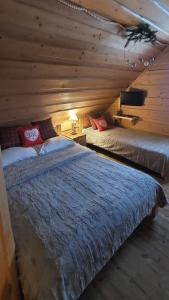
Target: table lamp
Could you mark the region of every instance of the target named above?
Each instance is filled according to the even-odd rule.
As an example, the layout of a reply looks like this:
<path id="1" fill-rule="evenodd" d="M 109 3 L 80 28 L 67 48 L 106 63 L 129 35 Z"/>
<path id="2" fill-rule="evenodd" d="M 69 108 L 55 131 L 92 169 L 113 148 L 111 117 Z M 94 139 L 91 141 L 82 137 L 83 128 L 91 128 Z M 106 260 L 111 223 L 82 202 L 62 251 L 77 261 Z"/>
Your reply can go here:
<path id="1" fill-rule="evenodd" d="M 72 123 L 72 130 L 71 134 L 73 135 L 77 134 L 77 130 L 78 126 L 76 126 L 77 124 L 78 118 L 75 112 L 76 111 L 70 111 L 70 118 L 69 119 Z"/>

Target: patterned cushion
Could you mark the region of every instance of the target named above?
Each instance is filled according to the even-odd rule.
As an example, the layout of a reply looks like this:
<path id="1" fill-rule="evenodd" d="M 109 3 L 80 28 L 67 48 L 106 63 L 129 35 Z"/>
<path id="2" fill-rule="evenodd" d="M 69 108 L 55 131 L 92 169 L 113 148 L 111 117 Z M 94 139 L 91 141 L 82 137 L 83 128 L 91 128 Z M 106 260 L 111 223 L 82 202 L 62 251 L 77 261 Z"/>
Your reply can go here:
<path id="1" fill-rule="evenodd" d="M 22 145 L 21 144 L 20 138 L 17 129 L 19 128 L 17 127 L 2 127 L 4 128 L 0 128 L 0 141 L 1 149 L 3 150 L 7 148 L 14 147 Z"/>
<path id="2" fill-rule="evenodd" d="M 95 119 L 93 119 L 96 125 L 98 130 L 101 131 L 103 131 L 107 129 L 108 127 L 107 121 L 106 120 L 104 116 L 100 116 L 99 118 Z"/>
<path id="3" fill-rule="evenodd" d="M 50 139 L 48 138 L 56 137 L 57 135 L 57 134 L 53 126 L 51 118 L 47 118 L 49 119 L 33 122 L 32 121 L 32 125 L 39 125 L 41 135 L 43 140 Z"/>
<path id="4" fill-rule="evenodd" d="M 98 129 L 94 120 L 94 119 L 98 119 L 98 118 L 103 116 L 107 122 L 107 128 L 111 128 L 114 124 L 114 122 L 110 113 L 108 112 L 104 112 L 100 111 L 102 112 L 93 112 L 88 115 L 89 120 L 91 125 L 94 130 Z"/>
<path id="5" fill-rule="evenodd" d="M 23 127 L 19 128 L 18 131 L 20 135 L 23 147 L 30 147 L 41 144 L 43 143 L 43 139 L 42 139 L 39 127 L 39 125 L 34 125 L 36 126 Z"/>

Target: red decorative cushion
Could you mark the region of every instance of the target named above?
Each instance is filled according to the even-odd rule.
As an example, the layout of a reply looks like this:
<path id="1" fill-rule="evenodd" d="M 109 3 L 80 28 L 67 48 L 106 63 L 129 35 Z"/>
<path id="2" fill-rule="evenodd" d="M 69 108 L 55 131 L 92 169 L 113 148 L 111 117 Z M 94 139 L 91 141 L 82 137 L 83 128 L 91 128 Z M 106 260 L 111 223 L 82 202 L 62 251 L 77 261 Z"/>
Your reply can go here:
<path id="1" fill-rule="evenodd" d="M 43 140 L 50 139 L 48 138 L 56 137 L 57 135 L 57 134 L 53 126 L 51 118 L 48 118 L 48 119 L 32 122 L 32 125 L 39 125 L 40 132 Z"/>
<path id="2" fill-rule="evenodd" d="M 43 143 L 43 140 L 40 133 L 39 126 L 40 125 L 37 125 L 29 127 L 26 128 L 22 127 L 18 129 L 18 131 L 20 135 L 23 147 L 30 147 Z"/>
<path id="3" fill-rule="evenodd" d="M 107 129 L 108 128 L 108 124 L 104 116 L 100 116 L 99 118 L 95 119 L 93 119 L 99 131 L 103 131 Z"/>
<path id="4" fill-rule="evenodd" d="M 3 150 L 7 148 L 19 146 L 21 145 L 21 143 L 17 129 L 19 128 L 17 127 L 4 127 L 0 128 L 0 141 L 1 149 Z"/>

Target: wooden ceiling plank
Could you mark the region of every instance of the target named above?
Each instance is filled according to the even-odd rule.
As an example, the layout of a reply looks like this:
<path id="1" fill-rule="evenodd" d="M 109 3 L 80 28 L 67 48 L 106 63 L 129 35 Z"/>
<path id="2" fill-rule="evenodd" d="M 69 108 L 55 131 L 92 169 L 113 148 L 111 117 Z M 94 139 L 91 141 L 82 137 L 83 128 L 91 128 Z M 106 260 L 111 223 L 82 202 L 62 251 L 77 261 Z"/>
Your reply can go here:
<path id="1" fill-rule="evenodd" d="M 55 124 L 60 124 L 65 121 L 69 119 L 69 110 L 64 110 L 66 111 L 57 112 L 49 114 L 43 113 L 34 114 L 30 116 L 19 116 L 12 118 L 11 118 L 8 116 L 6 116 L 6 119 L 0 120 L 0 125 L 3 126 L 17 124 L 15 125 L 20 125 L 27 124 L 32 121 L 34 120 L 38 120 L 42 118 L 46 118 L 50 116 L 51 116 Z M 107 104 L 100 104 L 93 106 L 88 106 L 84 108 L 81 108 L 76 110 L 79 117 L 92 111 L 105 110 L 107 109 L 110 104 L 109 103 Z"/>
<path id="2" fill-rule="evenodd" d="M 58 64 L 67 64 L 88 65 L 99 66 L 104 67 L 125 69 L 130 71 L 131 67 L 127 65 L 124 59 L 124 50 L 119 51 L 115 51 L 114 54 L 112 50 L 112 55 L 108 54 L 104 54 L 94 53 L 90 51 L 83 51 L 75 49 L 69 49 L 58 47 L 51 47 L 39 44 L 16 40 L 14 39 L 4 38 L 0 40 L 0 55 L 1 59 L 5 59 L 25 61 L 36 62 L 40 62 Z M 127 51 L 126 55 L 128 59 L 137 60 L 141 57 L 133 52 L 129 54 Z M 143 66 L 138 66 L 137 70 L 143 70 Z M 8 48 L 8 51 L 5 50 Z"/>
<path id="3" fill-rule="evenodd" d="M 113 70 L 104 68 L 100 68 L 92 67 L 92 68 L 85 66 L 78 66 L 58 65 L 54 65 L 38 63 L 34 63 L 14 61 L 10 61 L 0 60 L 0 78 L 5 79 L 3 78 L 10 79 L 34 79 L 32 78 L 41 79 L 58 79 L 65 78 L 63 79 L 88 78 L 97 78 L 117 80 L 121 79 L 129 79 L 133 80 L 141 73 L 136 71 L 120 70 Z"/>
<path id="4" fill-rule="evenodd" d="M 113 102 L 112 98 L 108 99 L 99 100 L 93 100 L 86 102 L 77 102 L 73 103 L 61 104 L 51 106 L 41 107 L 29 107 L 21 108 L 14 110 L 8 110 L 10 109 L 2 110 L 1 113 L 2 115 L 1 122 L 7 120 L 5 119 L 12 120 L 19 120 L 21 117 L 22 115 L 22 118 L 32 117 L 36 115 L 50 114 L 62 111 L 62 112 L 73 109 L 79 109 L 92 106 L 109 104 Z"/>
<path id="5" fill-rule="evenodd" d="M 111 89 L 122 89 L 128 86 L 129 82 L 129 81 L 120 80 L 116 81 L 109 80 L 95 79 L 89 79 L 67 80 L 47 80 L 41 79 L 43 80 L 37 79 L 23 80 L 15 80 L 1 79 L 0 82 L 0 96 L 21 95 L 30 94 L 37 93 L 35 94 L 41 93 L 45 93 L 49 92 L 52 93 L 68 91 L 75 91 L 95 89 L 95 90 L 106 89 L 110 88 Z"/>
<path id="6" fill-rule="evenodd" d="M 22 3 L 23 4 L 41 9 L 43 9 L 50 12 L 50 13 L 59 15 L 64 18 L 66 18 L 70 20 L 76 20 L 77 23 L 88 25 L 93 28 L 102 29 L 100 30 L 106 31 L 110 33 L 119 34 L 119 26 L 120 25 L 109 22 L 101 22 L 84 13 L 71 9 L 55 0 L 47 0 L 49 1 L 44 0 L 38 1 L 40 0 L 17 0 L 18 3 Z"/>
<path id="7" fill-rule="evenodd" d="M 116 43 L 112 43 L 112 47 L 106 47 L 102 45 L 90 43 L 82 43 L 77 40 L 75 41 L 67 38 L 66 42 L 63 37 L 58 36 L 54 37 L 49 35 L 44 32 L 39 32 L 35 30 L 33 31 L 30 29 L 15 25 L 7 23 L 2 23 L 0 19 L 0 33 L 1 39 L 5 39 L 6 36 L 12 39 L 21 40 L 28 42 L 39 43 L 40 47 L 48 46 L 57 47 L 74 50 L 86 51 L 95 54 L 107 55 L 111 56 L 111 54 L 118 55 L 118 50 L 120 55 L 125 52 L 123 47 L 120 49 L 116 48 Z M 136 47 L 131 48 L 133 49 L 127 49 L 126 54 L 130 56 L 132 53 L 136 55 L 157 55 L 162 48 L 153 48 L 145 49 L 142 45 L 142 48 Z M 16 28 L 14 32 L 12 28 Z M 69 48 L 70 44 L 72 46 Z"/>
<path id="8" fill-rule="evenodd" d="M 113 47 L 114 44 L 118 50 L 124 47 L 125 41 L 122 37 L 108 33 L 99 30 L 91 29 L 90 26 L 85 25 L 78 25 L 78 23 L 74 21 L 69 22 L 61 18 L 52 15 L 42 10 L 39 10 L 35 8 L 29 7 L 29 9 L 20 7 L 17 3 L 11 3 L 5 2 L 1 7 L 0 13 L 1 21 L 1 33 L 3 29 L 3 23 L 7 23 L 12 25 L 14 30 L 15 26 L 21 26 L 25 30 L 27 27 L 29 30 L 31 23 L 32 35 L 36 30 L 38 35 L 42 31 L 50 36 L 56 37 L 58 42 L 64 43 L 68 43 L 70 38 L 70 43 L 66 46 L 74 45 L 73 47 L 77 46 L 86 47 L 90 46 L 95 47 L 98 45 L 100 46 Z M 155 49 L 150 45 L 144 44 L 135 45 L 131 43 L 129 50 L 135 48 L 135 52 L 139 51 L 140 52 L 142 48 L 145 51 L 149 49 Z M 155 47 L 160 51 L 160 47 Z M 14 35 L 17 33 L 15 28 Z M 12 17 L 15 13 L 15 18 Z M 25 34 L 23 31 L 23 37 Z M 12 31 L 12 26 L 10 30 Z"/>
<path id="9" fill-rule="evenodd" d="M 136 2 L 139 3 L 139 1 L 137 0 L 132 1 L 130 0 L 124 1 L 126 0 L 111 0 L 113 1 L 107 0 L 107 3 L 103 0 L 99 1 L 95 0 L 96 1 L 84 0 L 73 0 L 71 1 L 90 9 L 91 9 L 108 17 L 127 26 L 132 25 L 137 25 L 139 21 L 148 23 L 159 31 L 158 35 L 160 39 L 165 41 L 169 39 L 169 33 L 167 29 L 163 29 L 160 24 L 156 23 L 156 21 L 151 20 L 151 18 L 144 16 L 144 12 L 143 11 L 140 15 L 140 11 L 136 11 L 132 9 L 132 5 Z M 146 5 L 147 5 L 149 1 L 146 1 Z"/>
<path id="10" fill-rule="evenodd" d="M 31 104 L 31 107 L 35 107 L 44 106 L 48 105 L 49 106 L 56 104 L 62 104 L 80 102 L 84 101 L 99 100 L 105 99 L 107 98 L 112 99 L 118 96 L 119 92 L 119 89 L 109 89 L 105 90 L 94 90 L 79 92 L 70 92 L 46 94 L 41 94 L 24 95 L 24 97 L 25 101 L 23 103 L 23 95 L 19 95 L 15 96 L 14 95 L 6 97 L 0 97 L 0 109 L 6 109 L 9 105 L 11 109 L 18 109 L 21 107 L 29 107 Z"/>
<path id="11" fill-rule="evenodd" d="M 152 1 L 136 0 L 112 0 L 119 4 L 125 9 L 132 15 L 133 15 L 142 21 L 148 24 L 164 34 L 164 36 L 165 34 L 167 39 L 169 39 L 168 20 L 168 16 L 158 7 Z"/>
<path id="12" fill-rule="evenodd" d="M 102 41 L 101 34 L 105 40 L 111 34 L 104 31 L 90 28 L 90 26 L 78 23 L 74 20 L 67 20 L 66 18 L 54 15 L 46 11 L 29 6 L 28 8 L 23 6 L 23 7 L 17 3 L 6 2 L 2 3 L 0 13 L 1 18 L 1 22 L 4 21 L 10 22 L 14 24 L 24 26 L 22 27 L 27 27 L 31 25 L 31 29 L 34 30 L 38 29 L 40 31 L 46 31 L 51 34 L 57 33 L 57 35 L 61 34 L 64 38 L 65 34 L 68 38 L 68 34 L 72 39 L 77 39 L 83 41 L 89 41 L 93 40 L 94 43 L 98 41 L 99 45 Z M 121 38 L 115 35 L 116 39 L 116 42 L 121 42 Z M 12 17 L 15 13 L 15 18 Z M 112 32 L 111 36 L 113 36 Z"/>
<path id="13" fill-rule="evenodd" d="M 31 30 L 30 28 L 26 28 L 22 26 L 20 26 L 4 22 L 0 18 L 0 32 L 1 40 L 8 38 L 15 40 L 22 40 L 23 42 L 27 42 L 37 44 L 37 43 L 42 47 L 58 47 L 73 50 L 80 50 L 78 51 L 101 55 L 107 55 L 110 57 L 114 55 L 118 56 L 118 51 L 121 58 L 124 54 L 124 45 L 121 46 L 121 48 L 116 47 L 116 42 L 113 42 L 111 48 L 103 45 L 95 44 L 88 42 L 82 42 L 68 38 L 66 40 L 62 37 L 56 35 L 56 37 L 52 36 L 44 31 L 40 32 L 37 30 Z M 153 55 L 157 56 L 161 50 L 165 47 L 151 47 L 147 48 L 144 44 L 140 45 L 140 43 L 131 47 L 126 49 L 126 56 L 129 57 L 133 54 L 133 58 L 136 56 L 144 56 Z"/>
<path id="14" fill-rule="evenodd" d="M 137 18 L 135 18 L 127 13 L 121 9 L 121 6 L 117 3 L 111 0 L 99 0 L 101 1 L 93 0 L 94 1 L 86 0 L 73 0 L 72 2 L 80 5 L 84 7 L 94 11 L 100 14 L 117 22 L 120 22 L 125 25 L 135 25 L 137 21 Z"/>

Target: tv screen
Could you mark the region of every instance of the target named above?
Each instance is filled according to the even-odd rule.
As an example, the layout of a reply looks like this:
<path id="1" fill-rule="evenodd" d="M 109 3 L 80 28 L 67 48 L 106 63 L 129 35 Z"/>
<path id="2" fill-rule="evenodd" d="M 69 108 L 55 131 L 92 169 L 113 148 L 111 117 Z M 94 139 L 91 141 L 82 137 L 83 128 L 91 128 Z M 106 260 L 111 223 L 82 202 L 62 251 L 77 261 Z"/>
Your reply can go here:
<path id="1" fill-rule="evenodd" d="M 120 99 L 121 101 L 121 105 L 137 106 L 141 106 L 144 105 L 144 92 L 132 92 L 134 91 L 129 92 L 125 91 L 121 91 Z"/>

